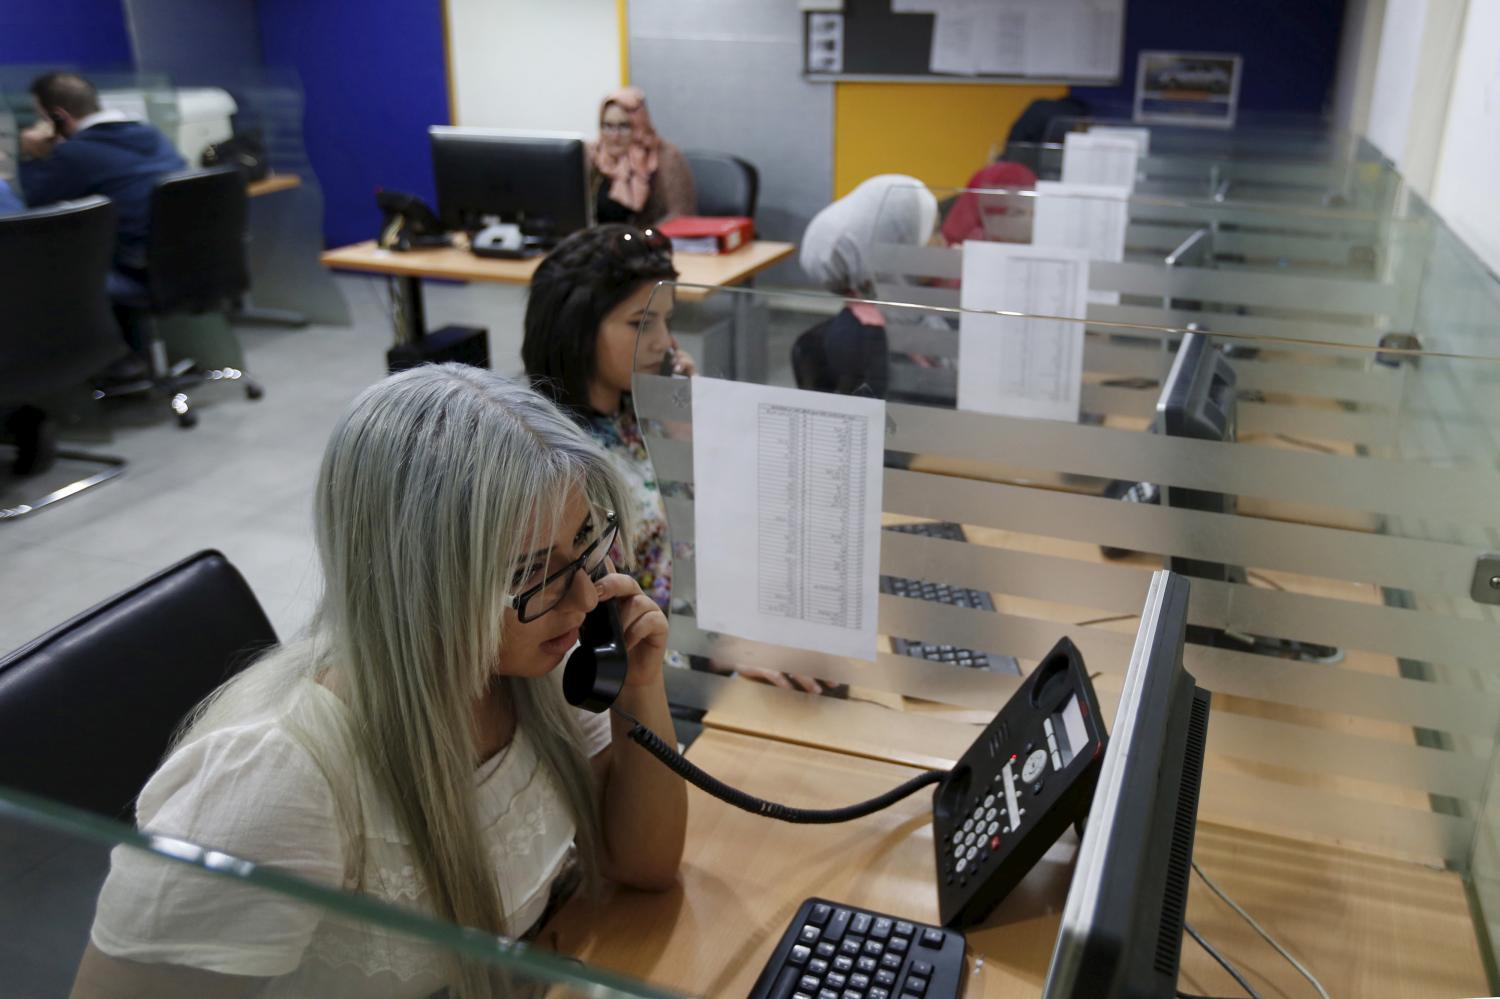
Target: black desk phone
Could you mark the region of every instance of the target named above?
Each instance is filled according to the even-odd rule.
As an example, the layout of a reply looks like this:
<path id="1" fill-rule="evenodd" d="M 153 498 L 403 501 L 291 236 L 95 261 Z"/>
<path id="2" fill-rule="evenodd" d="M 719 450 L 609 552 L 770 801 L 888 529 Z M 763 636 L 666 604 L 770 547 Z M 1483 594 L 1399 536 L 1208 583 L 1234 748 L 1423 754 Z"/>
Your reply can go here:
<path id="1" fill-rule="evenodd" d="M 1107 740 L 1095 693 L 1078 649 L 1065 637 L 1058 642 L 950 771 L 928 771 L 869 801 L 832 809 L 800 809 L 759 799 L 722 783 L 697 767 L 640 722 L 614 705 L 626 677 L 627 661 L 616 604 L 606 600 L 589 613 L 580 629 L 580 646 L 571 653 L 563 671 L 564 696 L 571 704 L 596 712 L 614 710 L 633 724 L 628 736 L 690 782 L 719 799 L 756 814 L 797 823 L 836 823 L 874 813 L 928 785 L 941 784 L 934 795 L 934 831 L 940 918 L 945 927 L 959 928 L 980 922 L 1022 878 L 1071 824 L 1081 823 L 1087 816 Z"/>
<path id="2" fill-rule="evenodd" d="M 1013 889 L 1065 831 L 1087 818 L 1107 741 L 1098 703 L 1079 651 L 1065 637 L 1058 642 L 965 753 L 935 792 L 933 827 L 937 869 L 940 919 L 945 926 L 960 927 L 979 923 Z"/>

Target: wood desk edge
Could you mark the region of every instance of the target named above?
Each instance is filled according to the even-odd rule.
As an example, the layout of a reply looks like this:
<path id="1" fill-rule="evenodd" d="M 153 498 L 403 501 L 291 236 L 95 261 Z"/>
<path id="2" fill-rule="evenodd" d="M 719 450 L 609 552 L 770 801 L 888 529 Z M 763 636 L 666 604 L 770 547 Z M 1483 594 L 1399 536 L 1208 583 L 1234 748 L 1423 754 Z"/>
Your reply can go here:
<path id="1" fill-rule="evenodd" d="M 424 278 L 520 284 L 527 284 L 540 259 L 491 261 L 474 257 L 454 246 L 432 251 L 384 251 L 388 255 L 377 258 L 375 240 L 364 241 L 326 250 L 319 256 L 320 264 L 331 269 Z M 681 288 L 680 299 L 687 301 L 704 300 L 721 288 L 737 285 L 793 254 L 795 244 L 758 240 L 730 254 L 702 258 L 707 261 L 730 262 L 739 253 L 760 254 L 753 264 L 729 280 L 710 284 L 705 288 Z M 463 253 L 464 267 L 445 266 L 441 258 L 452 253 Z M 476 267 L 489 267 L 489 274 L 476 271 Z M 679 278 L 685 284 L 698 283 Z"/>
<path id="2" fill-rule="evenodd" d="M 300 187 L 302 183 L 301 176 L 294 174 L 271 174 L 259 181 L 252 181 L 247 184 L 247 196 L 253 198 Z"/>

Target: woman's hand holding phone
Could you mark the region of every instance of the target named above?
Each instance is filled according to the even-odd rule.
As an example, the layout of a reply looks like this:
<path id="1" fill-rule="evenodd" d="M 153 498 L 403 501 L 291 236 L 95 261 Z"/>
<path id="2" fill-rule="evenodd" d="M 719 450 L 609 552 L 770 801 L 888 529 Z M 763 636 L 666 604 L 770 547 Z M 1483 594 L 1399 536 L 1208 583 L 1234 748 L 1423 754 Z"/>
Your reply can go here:
<path id="1" fill-rule="evenodd" d="M 642 687 L 660 683 L 667 642 L 668 622 L 660 607 L 648 596 L 644 594 L 636 580 L 627 575 L 613 571 L 599 579 L 595 585 L 600 601 L 615 600 L 629 665 L 624 685 L 628 687 Z"/>

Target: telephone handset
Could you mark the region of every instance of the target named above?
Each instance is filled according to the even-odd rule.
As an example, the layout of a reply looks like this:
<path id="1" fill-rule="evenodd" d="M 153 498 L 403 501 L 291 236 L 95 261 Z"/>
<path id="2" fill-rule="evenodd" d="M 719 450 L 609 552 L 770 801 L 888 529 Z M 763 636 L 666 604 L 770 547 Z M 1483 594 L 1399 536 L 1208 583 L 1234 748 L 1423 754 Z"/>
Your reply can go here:
<path id="1" fill-rule="evenodd" d="M 377 204 L 383 214 L 382 228 L 377 242 L 380 247 L 400 251 L 422 248 L 451 246 L 452 241 L 438 218 L 420 197 L 407 193 L 377 189 L 376 194 Z"/>
<path id="2" fill-rule="evenodd" d="M 613 599 L 599 603 L 585 618 L 580 628 L 579 645 L 569 656 L 563 675 L 564 694 L 569 703 L 595 713 L 610 709 L 623 687 L 628 667 L 617 603 Z"/>
<path id="3" fill-rule="evenodd" d="M 765 801 L 723 783 L 691 763 L 647 727 L 614 704 L 625 682 L 627 660 L 617 606 L 613 600 L 603 602 L 587 615 L 580 629 L 580 646 L 571 653 L 564 668 L 563 689 L 569 704 L 597 713 L 611 709 L 631 724 L 630 738 L 698 788 L 743 810 L 793 823 L 827 824 L 853 820 L 883 809 L 924 787 L 942 782 L 934 795 L 934 839 L 936 845 L 940 915 L 944 925 L 957 928 L 979 922 L 1025 875 L 1070 824 L 1081 823 L 1087 816 L 1107 740 L 1094 690 L 1078 651 L 1066 637 L 1059 641 L 950 771 L 929 770 L 869 801 L 832 809 L 802 809 Z"/>

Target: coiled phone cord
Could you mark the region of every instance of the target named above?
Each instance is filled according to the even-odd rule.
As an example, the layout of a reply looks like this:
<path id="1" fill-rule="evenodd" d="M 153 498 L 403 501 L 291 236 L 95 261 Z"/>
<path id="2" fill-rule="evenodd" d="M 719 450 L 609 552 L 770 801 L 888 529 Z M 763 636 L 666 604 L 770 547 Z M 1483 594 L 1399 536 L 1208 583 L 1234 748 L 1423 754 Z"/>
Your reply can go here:
<path id="1" fill-rule="evenodd" d="M 872 799 L 838 808 L 828 809 L 802 809 L 760 799 L 727 785 L 690 762 L 641 722 L 617 706 L 610 709 L 632 724 L 628 736 L 666 766 L 703 791 L 731 805 L 755 814 L 791 823 L 804 824 L 834 824 L 857 819 L 884 809 L 926 786 L 940 782 L 947 776 L 947 771 L 930 770 Z"/>

